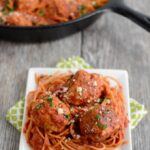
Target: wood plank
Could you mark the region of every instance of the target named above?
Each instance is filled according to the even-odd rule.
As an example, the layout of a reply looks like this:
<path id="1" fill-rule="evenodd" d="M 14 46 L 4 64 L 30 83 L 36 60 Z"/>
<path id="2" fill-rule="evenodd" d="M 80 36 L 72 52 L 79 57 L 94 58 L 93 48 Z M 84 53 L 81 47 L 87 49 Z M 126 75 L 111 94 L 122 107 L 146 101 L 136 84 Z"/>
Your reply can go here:
<path id="1" fill-rule="evenodd" d="M 130 95 L 146 106 L 149 111 L 150 107 L 150 91 L 149 93 L 150 85 L 150 43 L 150 34 L 148 33 L 140 27 L 125 18 L 118 15 L 112 13 L 108 13 L 103 16 L 92 26 L 83 32 L 83 43 L 82 54 L 84 58 L 88 61 L 95 67 L 106 68 L 110 68 L 125 69 L 129 72 L 130 86 Z M 142 121 L 139 125 L 132 133 L 133 145 L 133 149 L 138 150 L 150 150 L 150 130 L 149 126 L 150 122 L 150 117 L 148 114 Z M 142 12 L 146 13 L 150 15 L 149 9 L 150 10 L 149 0 L 139 1 L 134 0 L 132 1 L 126 1 L 129 5 L 137 10 L 144 11 Z"/>
<path id="2" fill-rule="evenodd" d="M 26 85 L 27 73 L 28 69 L 31 67 L 55 67 L 55 65 L 61 57 L 65 58 L 69 57 L 73 55 L 80 55 L 81 37 L 81 35 L 82 34 L 78 33 L 74 35 L 58 41 L 52 42 L 43 43 L 35 44 L 18 44 L 6 42 L 0 42 L 0 97 L 0 131 L 1 135 L 0 146 L 0 150 L 17 150 L 19 145 L 19 136 L 20 136 L 19 132 L 8 123 L 5 119 L 5 115 L 7 111 L 11 106 L 15 104 L 20 96 L 20 95 L 24 95 Z"/>
<path id="3" fill-rule="evenodd" d="M 35 44 L 18 44 L 6 42 L 0 42 L 0 103 L 0 133 L 1 131 L 0 149 L 5 150 L 14 150 L 18 149 L 19 139 L 19 132 L 10 125 L 5 121 L 5 115 L 7 110 L 16 102 L 20 95 L 24 95 L 26 82 L 27 72 L 28 67 L 41 67 L 54 66 L 61 56 L 66 58 L 73 55 L 78 55 L 82 54 L 85 59 L 90 62 L 93 66 L 97 67 L 108 68 L 114 68 L 125 69 L 129 72 L 131 96 L 137 99 L 142 103 L 144 103 L 148 110 L 150 109 L 150 102 L 149 100 L 150 94 L 149 90 L 150 86 L 150 53 L 149 49 L 150 45 L 150 35 L 145 31 L 130 21 L 122 17 L 118 16 L 114 14 L 105 14 L 102 18 L 98 20 L 95 24 L 82 33 L 82 40 L 81 38 L 81 34 L 79 33 L 70 37 L 58 41 L 52 42 L 43 43 Z M 133 132 L 133 149 L 140 150 L 150 150 L 150 130 L 149 126 L 150 122 L 150 116 L 147 115 L 137 128 Z M 127 0 L 127 4 L 134 8 L 150 15 L 149 10 L 150 9 L 149 0 L 138 1 L 134 0 L 131 1 Z M 82 47 L 82 52 L 80 51 Z"/>

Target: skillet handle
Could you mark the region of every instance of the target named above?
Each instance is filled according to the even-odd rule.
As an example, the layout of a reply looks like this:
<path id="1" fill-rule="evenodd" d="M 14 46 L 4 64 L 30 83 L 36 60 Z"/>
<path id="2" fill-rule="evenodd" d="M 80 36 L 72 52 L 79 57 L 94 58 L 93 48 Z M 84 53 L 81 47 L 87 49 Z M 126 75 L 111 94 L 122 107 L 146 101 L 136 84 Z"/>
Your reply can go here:
<path id="1" fill-rule="evenodd" d="M 139 25 L 143 28 L 149 32 L 150 32 L 150 17 L 143 14 L 132 9 L 127 6 L 120 0 L 120 3 L 116 3 L 116 5 L 113 5 L 111 9 L 112 9 L 112 11 L 123 16 L 128 18 L 134 22 Z"/>

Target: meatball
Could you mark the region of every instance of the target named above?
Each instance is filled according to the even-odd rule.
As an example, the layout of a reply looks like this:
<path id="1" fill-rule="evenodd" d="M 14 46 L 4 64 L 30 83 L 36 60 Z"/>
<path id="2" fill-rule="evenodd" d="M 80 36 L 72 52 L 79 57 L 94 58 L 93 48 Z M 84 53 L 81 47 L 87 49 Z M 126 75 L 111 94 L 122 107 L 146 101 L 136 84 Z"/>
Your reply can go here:
<path id="1" fill-rule="evenodd" d="M 85 104 L 93 102 L 93 101 L 98 99 L 100 97 L 102 89 L 102 83 L 100 75 L 96 74 L 91 74 L 85 71 L 81 70 L 77 72 L 72 79 L 69 80 L 67 84 L 68 87 L 68 91 L 65 93 L 64 98 L 65 99 L 71 104 L 76 105 L 85 105 Z"/>
<path id="2" fill-rule="evenodd" d="M 90 110 L 83 115 L 79 120 L 79 123 L 81 135 L 93 141 L 93 142 L 97 142 L 102 141 L 107 138 L 115 131 L 119 129 L 119 118 L 117 118 L 117 116 L 110 107 L 111 106 L 101 105 L 97 105 L 91 110 Z"/>
<path id="3" fill-rule="evenodd" d="M 33 102 L 30 104 L 31 108 L 28 108 L 32 110 L 31 112 L 32 113 L 28 115 L 33 119 L 34 124 L 41 128 L 42 128 L 47 131 L 51 132 L 55 132 L 59 133 L 60 132 L 68 125 L 69 121 L 68 117 L 70 114 L 69 108 L 62 102 L 56 97 L 55 96 L 47 97 L 48 98 L 36 100 L 36 102 Z"/>

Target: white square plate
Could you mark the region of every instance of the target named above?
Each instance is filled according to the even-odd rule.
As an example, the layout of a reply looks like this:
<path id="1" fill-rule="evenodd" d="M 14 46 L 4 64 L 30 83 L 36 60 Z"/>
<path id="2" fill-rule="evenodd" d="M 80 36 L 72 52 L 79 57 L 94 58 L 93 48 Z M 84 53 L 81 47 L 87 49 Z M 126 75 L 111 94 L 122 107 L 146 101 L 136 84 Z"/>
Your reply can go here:
<path id="1" fill-rule="evenodd" d="M 103 75 L 110 76 L 115 78 L 122 84 L 123 88 L 123 92 L 126 102 L 125 100 L 127 110 L 128 112 L 128 117 L 130 121 L 130 113 L 129 96 L 129 89 L 128 78 L 128 74 L 126 71 L 122 70 L 116 70 L 98 69 L 91 69 L 86 71 L 93 73 L 98 73 Z M 36 89 L 35 76 L 36 72 L 38 74 L 52 74 L 56 72 L 65 72 L 70 71 L 75 72 L 78 70 L 76 69 L 65 69 L 47 68 L 31 68 L 28 73 L 28 77 L 26 91 L 26 98 L 27 98 L 27 94 L 31 91 Z M 131 133 L 131 127 L 129 122 L 129 125 L 127 129 L 126 128 L 125 139 L 129 142 L 118 149 L 116 150 L 132 150 Z M 31 150 L 30 146 L 27 143 L 22 129 L 20 140 L 20 143 L 19 150 Z M 23 128 L 25 123 L 26 117 L 26 111 L 27 103 L 27 99 L 26 100 L 24 109 L 23 126 Z"/>

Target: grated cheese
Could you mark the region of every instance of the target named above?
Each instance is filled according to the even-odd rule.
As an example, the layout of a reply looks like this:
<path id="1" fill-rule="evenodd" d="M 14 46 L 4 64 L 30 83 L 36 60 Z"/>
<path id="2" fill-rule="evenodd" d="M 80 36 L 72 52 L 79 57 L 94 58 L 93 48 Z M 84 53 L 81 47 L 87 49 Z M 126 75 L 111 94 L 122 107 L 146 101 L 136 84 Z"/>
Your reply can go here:
<path id="1" fill-rule="evenodd" d="M 80 135 L 77 134 L 76 137 L 78 140 L 80 137 Z"/>
<path id="2" fill-rule="evenodd" d="M 78 92 L 81 97 L 82 95 L 83 90 L 82 87 L 77 87 L 77 92 Z"/>
<path id="3" fill-rule="evenodd" d="M 93 84 L 93 86 L 97 86 L 97 81 L 94 81 Z"/>
<path id="4" fill-rule="evenodd" d="M 58 114 L 64 114 L 64 110 L 62 108 L 58 108 L 58 110 L 57 108 Z"/>

